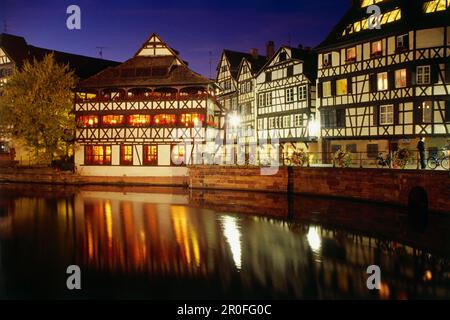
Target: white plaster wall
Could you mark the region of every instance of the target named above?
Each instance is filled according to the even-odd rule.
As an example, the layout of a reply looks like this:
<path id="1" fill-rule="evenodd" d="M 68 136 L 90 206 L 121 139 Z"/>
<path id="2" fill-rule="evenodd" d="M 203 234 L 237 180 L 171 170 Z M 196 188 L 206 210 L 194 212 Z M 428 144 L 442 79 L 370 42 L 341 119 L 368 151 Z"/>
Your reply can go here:
<path id="1" fill-rule="evenodd" d="M 187 176 L 188 171 L 186 167 L 158 167 L 136 166 L 77 166 L 77 172 L 82 175 L 89 176 L 121 177 L 125 176 L 130 177 L 174 177 Z"/>

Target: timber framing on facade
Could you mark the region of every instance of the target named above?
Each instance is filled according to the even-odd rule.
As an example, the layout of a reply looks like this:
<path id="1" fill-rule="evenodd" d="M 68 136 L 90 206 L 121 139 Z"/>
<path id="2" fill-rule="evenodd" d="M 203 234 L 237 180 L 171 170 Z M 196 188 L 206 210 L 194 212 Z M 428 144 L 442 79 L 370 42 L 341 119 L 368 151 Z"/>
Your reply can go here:
<path id="1" fill-rule="evenodd" d="M 259 56 L 254 48 L 250 54 L 238 53 L 228 50 L 224 50 L 218 67 L 216 80 L 220 89 L 219 98 L 230 114 L 239 117 L 239 129 L 238 142 L 247 146 L 246 153 L 248 153 L 248 144 L 259 144 L 260 154 L 266 155 L 271 153 L 273 138 L 277 138 L 285 157 L 289 157 L 297 150 L 310 148 L 311 144 L 316 144 L 318 135 L 311 135 L 310 124 L 316 121 L 316 103 L 317 54 L 309 48 L 282 46 L 275 52 L 273 41 L 269 41 L 266 48 L 267 52 L 266 56 Z"/>
<path id="2" fill-rule="evenodd" d="M 207 152 L 206 148 L 214 149 L 214 143 L 207 145 L 207 137 L 213 138 L 223 123 L 221 110 L 216 102 L 214 83 L 189 69 L 186 62 L 180 59 L 177 52 L 169 47 L 158 35 L 152 34 L 134 56 L 117 67 L 107 69 L 81 82 L 78 87 L 75 108 L 77 120 L 77 130 L 76 165 L 80 173 L 88 175 L 171 176 L 185 176 L 187 164 L 199 163 L 202 153 Z"/>
<path id="3" fill-rule="evenodd" d="M 324 151 L 334 151 L 341 147 L 353 152 L 368 152 L 374 156 L 380 151 L 393 151 L 401 145 L 414 149 L 417 139 L 421 136 L 428 137 L 428 147 L 436 149 L 448 144 L 450 122 L 450 1 L 442 0 L 425 1 L 419 0 L 410 1 L 396 0 L 372 1 L 354 1 L 350 9 L 332 31 L 325 41 L 316 48 L 319 54 L 318 63 L 318 106 L 320 111 L 321 129 Z M 377 4 L 381 9 L 381 29 L 369 29 L 366 8 L 372 4 Z"/>

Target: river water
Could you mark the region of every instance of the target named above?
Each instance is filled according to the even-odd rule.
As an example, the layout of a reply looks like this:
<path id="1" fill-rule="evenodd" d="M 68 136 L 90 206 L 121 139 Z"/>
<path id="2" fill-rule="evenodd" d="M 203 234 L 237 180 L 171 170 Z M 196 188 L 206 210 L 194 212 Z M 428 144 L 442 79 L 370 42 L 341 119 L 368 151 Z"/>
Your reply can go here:
<path id="1" fill-rule="evenodd" d="M 106 298 L 129 299 L 409 299 L 450 299 L 450 217 L 436 214 L 430 215 L 427 227 L 420 231 L 413 227 L 407 213 L 401 208 L 357 202 L 314 197 L 244 192 L 189 190 L 171 188 L 117 187 L 99 187 L 67 188 L 54 186 L 2 184 L 0 188 L 0 299 L 27 298 L 90 299 Z M 68 290 L 66 268 L 75 264 L 81 269 L 81 290 Z M 367 286 L 367 268 L 371 265 L 378 265 L 381 272 L 379 290 L 369 290 Z"/>

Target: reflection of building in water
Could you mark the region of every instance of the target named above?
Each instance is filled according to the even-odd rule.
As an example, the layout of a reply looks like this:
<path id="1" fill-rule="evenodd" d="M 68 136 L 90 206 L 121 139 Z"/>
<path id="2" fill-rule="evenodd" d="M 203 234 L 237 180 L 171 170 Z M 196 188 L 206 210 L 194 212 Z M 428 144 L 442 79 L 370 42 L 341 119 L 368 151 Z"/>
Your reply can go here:
<path id="1" fill-rule="evenodd" d="M 144 282 L 154 279 L 164 281 L 172 279 L 177 283 L 187 279 L 195 280 L 193 286 L 200 287 L 206 282 L 208 290 L 219 291 L 228 296 L 314 298 L 358 298 L 450 297 L 450 282 L 444 275 L 450 271 L 448 262 L 411 247 L 373 237 L 363 236 L 361 232 L 349 232 L 337 227 L 324 227 L 307 222 L 297 223 L 260 216 L 248 215 L 236 215 L 189 207 L 186 195 L 123 193 L 83 191 L 72 200 L 63 198 L 56 200 L 21 198 L 13 200 L 14 205 L 8 205 L 11 222 L 11 230 L 8 243 L 15 243 L 6 260 L 16 259 L 20 261 L 27 260 L 31 254 L 38 265 L 61 265 L 78 264 L 90 274 L 121 276 L 137 276 L 152 290 L 151 283 Z M 380 265 L 382 272 L 382 290 L 372 295 L 366 288 L 367 267 L 373 264 Z M 190 287 L 185 290 L 195 290 Z"/>

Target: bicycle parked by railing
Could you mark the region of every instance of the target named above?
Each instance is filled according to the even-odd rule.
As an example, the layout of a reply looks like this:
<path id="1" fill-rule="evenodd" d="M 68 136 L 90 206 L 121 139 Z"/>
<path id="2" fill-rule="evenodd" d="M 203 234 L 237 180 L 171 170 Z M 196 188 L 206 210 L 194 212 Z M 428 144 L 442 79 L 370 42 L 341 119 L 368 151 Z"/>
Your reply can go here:
<path id="1" fill-rule="evenodd" d="M 391 155 L 392 154 L 388 153 L 385 159 L 383 156 L 383 153 L 380 152 L 377 157 L 376 160 L 376 164 L 377 168 L 391 167 L 392 159 Z"/>
<path id="2" fill-rule="evenodd" d="M 446 155 L 447 148 L 443 148 L 440 153 L 433 154 L 428 158 L 427 163 L 428 167 L 433 170 L 437 169 L 440 165 L 443 169 L 447 170 L 449 169 L 449 165 L 450 161 L 449 156 Z"/>

